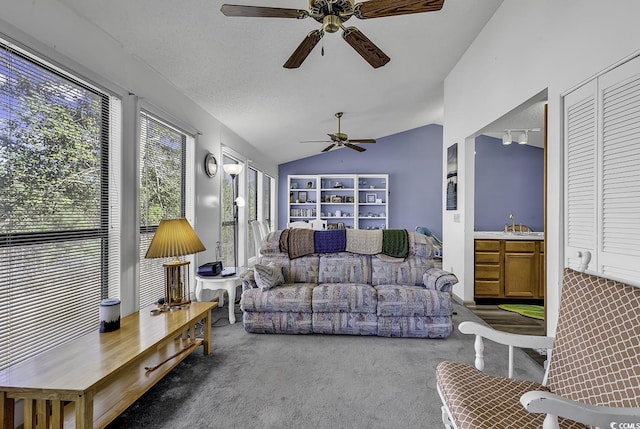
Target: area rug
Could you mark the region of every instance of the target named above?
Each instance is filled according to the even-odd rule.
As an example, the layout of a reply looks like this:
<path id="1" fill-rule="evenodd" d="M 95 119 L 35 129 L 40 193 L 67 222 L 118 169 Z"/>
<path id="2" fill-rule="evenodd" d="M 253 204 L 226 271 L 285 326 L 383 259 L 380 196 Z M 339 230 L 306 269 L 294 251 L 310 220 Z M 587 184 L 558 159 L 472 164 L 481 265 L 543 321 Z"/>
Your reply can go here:
<path id="1" fill-rule="evenodd" d="M 474 335 L 463 335 L 456 328 L 464 320 L 482 321 L 467 308 L 456 304 L 454 319 L 456 330 L 449 339 L 386 338 L 370 336 L 249 334 L 242 329 L 242 314 L 236 304 L 237 323 L 229 325 L 226 305 L 213 311 L 212 352 L 208 357 L 198 350 L 190 355 L 138 401 L 109 425 L 107 429 L 151 428 L 156 429 L 221 429 L 232 428 L 255 429 L 396 429 L 414 428 L 435 429 L 444 427 L 441 421 L 441 403 L 436 390 L 435 366 L 444 359 L 474 364 Z M 486 373 L 506 376 L 508 351 L 506 346 L 488 342 L 485 347 Z M 541 381 L 544 369 L 520 350 L 515 350 L 515 378 Z"/>
<path id="2" fill-rule="evenodd" d="M 544 320 L 544 306 L 523 304 L 502 304 L 497 307 L 503 310 L 517 313 L 522 315 L 528 317 L 540 320 Z"/>

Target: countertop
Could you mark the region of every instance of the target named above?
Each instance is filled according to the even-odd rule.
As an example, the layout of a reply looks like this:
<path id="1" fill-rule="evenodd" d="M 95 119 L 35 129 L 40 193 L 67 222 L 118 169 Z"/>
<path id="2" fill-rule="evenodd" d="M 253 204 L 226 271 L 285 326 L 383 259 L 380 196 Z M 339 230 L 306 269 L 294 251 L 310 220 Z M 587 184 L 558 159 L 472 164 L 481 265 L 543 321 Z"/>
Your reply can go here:
<path id="1" fill-rule="evenodd" d="M 517 233 L 498 231 L 477 231 L 473 234 L 475 239 L 485 239 L 508 240 L 515 240 L 538 241 L 544 241 L 544 232 L 515 232 Z"/>

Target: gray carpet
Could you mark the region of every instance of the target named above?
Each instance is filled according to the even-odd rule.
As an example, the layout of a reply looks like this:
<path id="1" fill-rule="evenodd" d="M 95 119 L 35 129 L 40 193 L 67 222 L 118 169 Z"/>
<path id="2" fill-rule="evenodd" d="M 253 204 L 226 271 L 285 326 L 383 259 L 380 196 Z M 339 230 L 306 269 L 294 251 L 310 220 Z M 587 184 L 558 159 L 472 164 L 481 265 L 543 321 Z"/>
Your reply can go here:
<path id="1" fill-rule="evenodd" d="M 226 307 L 214 310 L 212 354 L 204 357 L 201 351 L 196 351 L 110 425 L 108 429 L 149 427 L 158 428 L 341 428 L 441 428 L 440 400 L 435 387 L 435 366 L 442 360 L 453 360 L 472 364 L 474 358 L 473 337 L 460 334 L 457 330 L 448 340 L 435 340 L 348 336 L 300 335 L 262 335 L 246 333 L 242 328 L 241 315 L 236 305 L 238 323 L 229 326 Z M 503 346 L 486 343 L 487 374 L 506 375 L 507 349 Z M 541 367 L 523 352 L 516 350 L 516 377 L 540 381 L 543 375 Z M 456 304 L 455 325 L 464 320 L 481 320 L 466 308 Z"/>

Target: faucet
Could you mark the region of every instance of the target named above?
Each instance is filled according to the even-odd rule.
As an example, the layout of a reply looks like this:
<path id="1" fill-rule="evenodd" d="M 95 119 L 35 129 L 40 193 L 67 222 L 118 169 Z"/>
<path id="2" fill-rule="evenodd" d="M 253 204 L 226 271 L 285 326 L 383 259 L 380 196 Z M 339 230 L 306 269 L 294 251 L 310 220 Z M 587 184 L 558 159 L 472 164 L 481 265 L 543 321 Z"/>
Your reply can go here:
<path id="1" fill-rule="evenodd" d="M 515 219 L 513 213 L 509 214 L 509 219 L 511 220 L 512 226 L 512 233 L 514 233 L 516 232 L 515 225 Z"/>

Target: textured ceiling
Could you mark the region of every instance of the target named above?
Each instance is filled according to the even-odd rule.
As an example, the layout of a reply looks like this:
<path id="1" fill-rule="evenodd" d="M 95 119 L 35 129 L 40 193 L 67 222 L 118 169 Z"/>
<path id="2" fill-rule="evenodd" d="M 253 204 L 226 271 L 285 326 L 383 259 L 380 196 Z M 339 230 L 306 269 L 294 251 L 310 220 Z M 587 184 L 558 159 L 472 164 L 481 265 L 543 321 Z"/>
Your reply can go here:
<path id="1" fill-rule="evenodd" d="M 445 0 L 443 9 L 437 12 L 364 20 L 352 18 L 346 24 L 356 26 L 391 58 L 391 63 L 374 70 L 342 38 L 340 33 L 326 34 L 299 69 L 288 70 L 281 67 L 307 34 L 320 26 L 314 19 L 238 18 L 225 17 L 220 11 L 222 1 L 206 0 L 59 0 L 119 42 L 125 51 L 139 58 L 219 120 L 278 164 L 316 154 L 327 145 L 320 143 L 298 143 L 302 140 L 324 140 L 327 133 L 336 132 L 335 112 L 343 111 L 342 130 L 352 138 L 378 138 L 421 126 L 443 121 L 443 80 L 503 0 Z M 231 0 L 230 4 L 241 4 L 306 9 L 309 2 L 302 0 Z"/>

